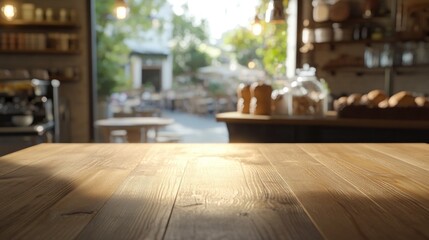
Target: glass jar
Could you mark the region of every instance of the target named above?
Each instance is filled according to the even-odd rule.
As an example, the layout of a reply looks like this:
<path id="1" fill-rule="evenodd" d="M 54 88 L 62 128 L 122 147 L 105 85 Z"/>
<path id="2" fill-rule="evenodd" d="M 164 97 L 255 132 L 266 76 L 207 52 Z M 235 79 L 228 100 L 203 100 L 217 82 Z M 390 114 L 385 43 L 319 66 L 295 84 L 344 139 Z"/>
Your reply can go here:
<path id="1" fill-rule="evenodd" d="M 313 0 L 312 4 L 313 6 L 313 20 L 316 22 L 324 22 L 329 20 L 329 7 L 327 3 L 323 0 Z"/>
<path id="2" fill-rule="evenodd" d="M 415 44 L 412 42 L 407 42 L 406 44 L 405 42 L 404 48 L 402 52 L 402 65 L 407 66 L 411 66 L 415 64 Z"/>
<path id="3" fill-rule="evenodd" d="M 419 42 L 417 47 L 416 54 L 416 64 L 428 64 L 429 62 L 429 44 L 425 42 Z"/>
<path id="4" fill-rule="evenodd" d="M 394 58 L 394 53 L 389 44 L 385 44 L 383 50 L 380 54 L 380 66 L 383 67 L 389 67 L 393 66 Z"/>
<path id="5" fill-rule="evenodd" d="M 285 86 L 285 87 L 281 89 L 273 90 L 271 97 L 272 97 L 272 114 L 275 115 L 289 115 L 289 105 L 288 100 L 289 92 L 289 88 Z"/>
<path id="6" fill-rule="evenodd" d="M 380 53 L 378 49 L 376 48 L 371 47 L 367 47 L 365 50 L 364 57 L 364 62 L 366 67 L 371 68 L 375 68 L 380 66 Z"/>
<path id="7" fill-rule="evenodd" d="M 331 28 L 317 28 L 314 30 L 315 42 L 317 43 L 330 42 L 332 39 L 332 32 Z"/>
<path id="8" fill-rule="evenodd" d="M 315 116 L 320 117 L 324 116 L 327 111 L 328 105 L 328 98 L 329 92 L 326 86 L 319 81 L 316 76 L 316 68 L 311 68 L 306 64 L 303 69 L 297 69 L 297 75 L 295 80 L 291 84 L 289 92 L 288 109 L 290 116 Z"/>
<path id="9" fill-rule="evenodd" d="M 352 40 L 352 32 L 350 28 L 345 28 L 338 23 L 334 23 L 332 26 L 333 30 L 333 37 L 334 41 L 348 41 Z"/>

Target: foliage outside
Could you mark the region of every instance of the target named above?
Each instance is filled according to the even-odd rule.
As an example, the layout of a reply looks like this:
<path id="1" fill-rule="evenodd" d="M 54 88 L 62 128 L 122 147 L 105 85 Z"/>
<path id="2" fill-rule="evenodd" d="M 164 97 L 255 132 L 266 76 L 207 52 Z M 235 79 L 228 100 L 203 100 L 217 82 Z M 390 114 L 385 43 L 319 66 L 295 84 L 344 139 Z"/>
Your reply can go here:
<path id="1" fill-rule="evenodd" d="M 198 69 L 205 66 L 210 65 L 212 59 L 201 47 L 208 41 L 207 22 L 204 20 L 197 22 L 193 17 L 189 15 L 188 9 L 186 5 L 184 5 L 184 14 L 180 15 L 173 14 L 173 37 L 171 41 L 171 45 L 173 57 L 173 76 L 183 76 L 192 82 L 196 82 L 195 74 Z"/>
<path id="2" fill-rule="evenodd" d="M 150 18 L 153 9 L 157 9 L 164 4 L 166 0 L 127 0 L 130 10 L 129 17 L 124 20 L 116 20 L 112 15 L 114 4 L 114 0 L 95 0 L 96 22 L 96 33 L 97 55 L 97 92 L 99 97 L 104 97 L 108 96 L 115 91 L 125 89 L 131 84 L 125 72 L 125 66 L 128 62 L 128 58 L 130 50 L 125 43 L 125 38 L 131 38 L 138 39 L 142 37 L 137 34 L 148 29 L 152 26 L 152 21 Z M 162 18 L 161 23 L 160 31 L 162 31 Z"/>
<path id="3" fill-rule="evenodd" d="M 96 14 L 97 68 L 97 84 L 98 96 L 102 97 L 109 96 L 112 92 L 125 89 L 130 86 L 130 80 L 125 72 L 125 66 L 128 62 L 130 50 L 125 43 L 125 39 L 129 38 L 145 40 L 141 33 L 152 27 L 152 15 L 166 3 L 166 0 L 128 0 L 127 2 L 130 8 L 129 17 L 124 20 L 116 20 L 112 15 L 112 10 L 114 6 L 114 0 L 95 0 Z M 183 5 L 185 11 L 184 15 L 173 15 L 173 35 L 171 41 L 171 49 L 173 57 L 173 77 L 181 76 L 187 79 L 186 84 L 196 82 L 195 74 L 198 68 L 210 65 L 213 58 L 207 51 L 209 37 L 205 20 L 198 22 L 189 14 L 187 6 Z M 258 36 L 253 35 L 248 28 L 239 28 L 226 34 L 223 43 L 233 46 L 238 62 L 246 66 L 252 60 L 260 63 L 260 68 L 271 74 L 275 74 L 278 64 L 284 64 L 286 57 L 286 24 L 273 25 L 262 22 L 264 31 Z M 269 0 L 261 0 L 259 11 L 264 12 Z M 165 19 L 160 19 L 158 31 L 162 33 Z M 207 86 L 214 92 L 222 91 L 220 86 Z"/>
<path id="4" fill-rule="evenodd" d="M 265 70 L 268 74 L 273 75 L 277 74 L 278 66 L 280 65 L 284 65 L 286 60 L 286 50 L 287 28 L 285 23 L 275 24 L 267 23 L 263 21 L 263 17 L 261 13 L 266 11 L 268 3 L 268 0 L 262 0 L 257 12 L 263 30 L 260 35 L 254 35 L 250 29 L 246 28 L 239 28 L 229 32 L 225 36 L 224 43 L 232 46 L 236 54 L 237 59 L 240 64 L 247 66 L 249 62 L 253 61 L 254 62 L 259 63 L 259 68 Z M 284 0 L 284 6 L 287 6 L 288 1 Z"/>

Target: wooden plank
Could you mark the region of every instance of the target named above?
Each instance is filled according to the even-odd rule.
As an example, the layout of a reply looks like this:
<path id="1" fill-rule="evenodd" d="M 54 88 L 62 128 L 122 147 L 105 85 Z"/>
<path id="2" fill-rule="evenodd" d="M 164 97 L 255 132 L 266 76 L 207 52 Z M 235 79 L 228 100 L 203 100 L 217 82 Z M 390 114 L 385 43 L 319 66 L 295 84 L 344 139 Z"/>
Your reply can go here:
<path id="1" fill-rule="evenodd" d="M 0 176 L 7 174 L 21 167 L 37 161 L 41 160 L 50 155 L 58 153 L 63 151 L 64 147 L 59 146 L 55 149 L 51 149 L 50 145 L 46 144 L 42 144 L 31 147 L 0 157 L 1 164 L 0 167 Z"/>
<path id="2" fill-rule="evenodd" d="M 365 148 L 354 145 L 329 144 L 319 145 L 314 144 L 310 145 L 301 144 L 300 147 L 306 152 L 333 172 L 351 184 L 371 200 L 367 203 L 373 202 L 380 207 L 382 215 L 385 216 L 384 222 L 385 226 L 382 229 L 390 231 L 390 234 L 397 233 L 392 239 L 397 238 L 401 238 L 399 231 L 409 230 L 413 230 L 413 235 L 407 235 L 417 239 L 425 239 L 429 238 L 429 215 L 427 200 L 428 192 L 410 179 L 400 174 L 393 172 L 381 165 L 376 163 L 366 155 L 358 152 L 365 152 Z M 386 161 L 394 161 L 396 159 L 386 156 Z M 396 170 L 401 173 L 401 168 Z M 402 238 L 408 237 L 405 234 Z M 375 220 L 370 222 L 375 224 Z"/>
<path id="3" fill-rule="evenodd" d="M 34 187 L 46 181 L 51 181 L 50 178 L 58 178 L 69 177 L 73 178 L 73 176 L 67 176 L 63 171 L 65 166 L 69 167 L 73 166 L 80 167 L 76 169 L 82 169 L 95 166 L 100 167 L 107 167 L 131 170 L 137 166 L 145 152 L 135 151 L 142 146 L 136 145 L 128 145 L 120 146 L 115 144 L 97 145 L 80 144 L 70 145 L 54 144 L 56 145 L 46 145 L 36 148 L 32 151 L 27 153 L 21 154 L 15 159 L 19 160 L 23 159 L 29 162 L 28 166 L 21 167 L 7 174 L 0 177 L 0 191 L 9 193 L 4 195 L 0 196 L 0 207 L 6 207 L 5 203 L 11 203 L 15 199 Z M 52 154 L 43 155 L 43 158 L 37 154 L 41 151 L 46 152 L 52 152 Z M 31 162 L 32 155 L 36 155 L 35 161 Z M 58 146 L 62 151 L 54 151 Z M 128 156 L 128 159 L 124 160 L 124 156 Z M 0 166 L 5 165 L 3 160 Z"/>
<path id="4" fill-rule="evenodd" d="M 416 186 L 420 186 L 422 188 L 421 192 L 429 192 L 429 183 L 428 178 L 429 174 L 429 170 L 419 167 L 419 163 L 424 164 L 429 161 L 429 145 L 420 145 L 422 146 L 426 146 L 425 151 L 414 148 L 415 144 L 389 144 L 393 149 L 389 147 L 389 151 L 379 150 L 380 146 L 382 149 L 386 144 L 359 144 L 359 146 L 365 149 L 363 152 L 360 147 L 357 154 L 364 155 L 368 159 L 388 169 L 396 174 L 406 178 L 416 183 Z M 399 151 L 404 151 L 409 152 L 408 159 L 405 155 L 396 153 Z M 354 146 L 350 147 L 348 145 L 346 149 L 356 153 L 356 150 Z"/>
<path id="5" fill-rule="evenodd" d="M 429 212 L 429 183 L 427 182 L 429 174 L 428 172 L 419 168 L 411 168 L 395 158 L 376 152 L 367 149 L 365 146 L 373 144 L 357 145 L 350 144 L 344 145 L 337 144 L 335 147 L 328 146 L 328 148 L 342 149 L 342 163 L 345 162 L 344 166 L 353 166 L 355 172 L 367 177 L 371 182 L 379 185 L 402 198 L 412 201 L 418 204 Z M 343 157 L 347 157 L 347 160 Z"/>
<path id="6" fill-rule="evenodd" d="M 183 154 L 190 157 L 188 165 L 168 227 L 165 239 L 321 239 L 322 237 L 302 208 L 300 204 L 292 194 L 288 187 L 275 170 L 253 145 L 224 145 L 192 146 L 181 147 L 187 151 Z"/>
<path id="7" fill-rule="evenodd" d="M 98 169 L 107 168 L 131 170 L 133 164 L 135 169 L 140 157 L 145 151 L 136 152 L 136 151 L 127 152 L 128 160 L 124 162 L 124 152 L 119 151 L 120 146 L 114 145 L 88 145 L 84 146 L 77 144 L 65 146 L 60 153 L 55 153 L 45 157 L 45 158 L 22 167 L 8 174 L 2 176 L 0 180 L 0 190 L 4 193 L 0 197 L 0 237 L 15 236 L 27 225 L 36 219 L 56 203 L 73 192 L 76 187 L 86 178 L 92 177 L 96 172 L 94 168 Z M 51 152 L 50 149 L 55 149 L 59 145 L 53 144 L 42 148 L 44 151 Z M 122 146 L 126 151 L 135 150 L 137 146 Z M 35 148 L 36 151 L 26 152 L 31 160 L 32 152 L 37 153 L 40 148 Z M 112 151 L 117 153 L 112 155 Z"/>
<path id="8" fill-rule="evenodd" d="M 18 239 L 74 239 L 97 213 L 105 203 L 111 196 L 129 173 L 129 170 L 111 169 L 100 169 L 102 170 L 91 169 L 87 175 L 75 182 L 76 187 L 71 192 L 45 211 L 37 218 L 22 228 L 15 237 Z"/>
<path id="9" fill-rule="evenodd" d="M 410 164 L 429 171 L 429 144 L 379 144 L 377 145 L 366 145 L 366 147 L 380 152 L 384 154 L 395 158 Z"/>
<path id="10" fill-rule="evenodd" d="M 17 198 L 13 200 L 9 200 L 4 203 L 0 204 L 0 239 L 9 239 L 15 236 L 27 225 L 35 220 L 44 212 L 68 194 L 73 191 L 75 186 L 73 181 L 56 176 L 47 176 L 41 183 L 31 187 L 31 189 L 17 196 Z M 60 175 L 72 175 L 73 173 L 75 179 L 79 179 L 88 177 L 94 172 L 89 172 L 84 169 L 66 167 L 61 171 L 57 173 Z M 39 172 L 36 174 L 47 174 L 45 173 Z"/>
<path id="11" fill-rule="evenodd" d="M 85 228 L 77 238 L 80 239 L 161 239 L 164 234 L 185 168 L 189 155 L 179 153 L 181 148 L 179 145 L 149 145 L 143 148 L 147 153 L 138 166 L 131 172 L 111 198 L 100 211 L 96 216 Z"/>
<path id="12" fill-rule="evenodd" d="M 326 239 L 399 239 L 414 235 L 414 229 L 410 228 L 403 228 L 401 220 L 385 221 L 390 217 L 392 217 L 390 213 L 383 210 L 364 193 L 330 169 L 322 164 L 302 150 L 296 145 L 261 145 L 261 151 L 271 162 L 276 168 L 285 181 L 286 181 L 320 231 Z M 317 155 L 323 155 L 324 151 L 318 151 Z"/>

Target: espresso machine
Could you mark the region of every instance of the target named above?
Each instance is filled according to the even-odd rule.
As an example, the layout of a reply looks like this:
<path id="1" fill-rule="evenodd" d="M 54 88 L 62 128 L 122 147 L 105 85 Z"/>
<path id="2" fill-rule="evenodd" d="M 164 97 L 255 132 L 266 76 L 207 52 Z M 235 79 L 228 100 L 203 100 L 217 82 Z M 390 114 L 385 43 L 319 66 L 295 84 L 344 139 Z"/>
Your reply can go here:
<path id="1" fill-rule="evenodd" d="M 0 155 L 25 147 L 44 142 L 58 142 L 60 137 L 58 89 L 60 85 L 59 80 L 23 79 L 8 79 L 6 80 L 0 80 Z"/>

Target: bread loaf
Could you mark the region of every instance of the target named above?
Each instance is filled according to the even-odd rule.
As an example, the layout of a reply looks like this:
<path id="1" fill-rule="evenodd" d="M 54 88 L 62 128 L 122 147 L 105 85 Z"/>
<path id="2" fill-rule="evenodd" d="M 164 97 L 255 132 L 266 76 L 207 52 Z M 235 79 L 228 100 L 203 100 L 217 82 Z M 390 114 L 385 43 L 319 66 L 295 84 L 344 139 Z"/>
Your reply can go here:
<path id="1" fill-rule="evenodd" d="M 368 94 L 364 94 L 364 96 L 363 94 L 360 100 L 360 105 L 369 106 L 369 101 L 367 95 Z"/>
<path id="2" fill-rule="evenodd" d="M 429 107 L 429 101 L 426 97 L 420 96 L 415 98 L 415 103 L 416 101 L 417 106 L 422 107 Z"/>
<path id="3" fill-rule="evenodd" d="M 347 106 L 347 101 L 348 97 L 344 96 L 342 97 L 341 97 L 334 101 L 334 110 L 337 111 L 338 111 L 344 107 Z"/>
<path id="4" fill-rule="evenodd" d="M 237 89 L 237 95 L 238 99 L 237 104 L 237 111 L 241 113 L 248 114 L 250 113 L 250 104 L 251 96 L 250 89 L 250 85 L 248 84 L 240 83 Z"/>
<path id="5" fill-rule="evenodd" d="M 367 106 L 378 106 L 380 102 L 384 101 L 385 100 L 389 98 L 387 96 L 383 91 L 379 90 L 371 90 L 367 95 L 367 99 L 368 101 Z"/>
<path id="6" fill-rule="evenodd" d="M 402 91 L 395 94 L 389 98 L 389 106 L 392 107 L 412 107 L 417 106 L 415 99 L 409 92 L 405 91 Z"/>
<path id="7" fill-rule="evenodd" d="M 384 100 L 380 102 L 379 102 L 377 106 L 380 108 L 388 108 L 389 106 L 389 102 L 386 98 L 386 100 Z"/>
<path id="8" fill-rule="evenodd" d="M 253 83 L 250 88 L 251 95 L 250 108 L 250 112 L 251 114 L 260 115 L 271 115 L 271 99 L 272 87 L 269 85 L 262 83 Z"/>
<path id="9" fill-rule="evenodd" d="M 354 93 L 350 95 L 349 94 L 347 101 L 347 105 L 360 105 L 360 103 L 362 95 L 358 93 Z"/>

